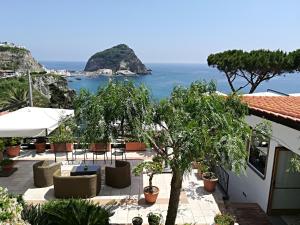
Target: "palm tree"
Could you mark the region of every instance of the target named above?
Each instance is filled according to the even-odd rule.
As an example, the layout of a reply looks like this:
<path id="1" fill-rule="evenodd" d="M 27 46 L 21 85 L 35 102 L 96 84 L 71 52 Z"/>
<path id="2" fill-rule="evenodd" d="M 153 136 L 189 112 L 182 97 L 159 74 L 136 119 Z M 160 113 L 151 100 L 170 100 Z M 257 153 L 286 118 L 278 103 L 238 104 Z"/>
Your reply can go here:
<path id="1" fill-rule="evenodd" d="M 0 100 L 0 105 L 3 107 L 9 107 L 14 108 L 20 105 L 24 104 L 28 102 L 29 93 L 27 88 L 25 87 L 13 87 L 7 91 L 6 92 Z"/>

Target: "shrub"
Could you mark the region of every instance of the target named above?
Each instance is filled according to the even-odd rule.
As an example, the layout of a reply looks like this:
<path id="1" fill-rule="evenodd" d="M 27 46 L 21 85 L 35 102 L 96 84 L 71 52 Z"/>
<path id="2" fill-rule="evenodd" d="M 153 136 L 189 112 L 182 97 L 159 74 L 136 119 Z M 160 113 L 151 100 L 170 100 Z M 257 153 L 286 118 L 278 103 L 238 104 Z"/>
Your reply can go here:
<path id="1" fill-rule="evenodd" d="M 234 225 L 234 217 L 229 214 L 219 214 L 215 216 L 214 220 L 216 224 L 221 225 Z"/>
<path id="2" fill-rule="evenodd" d="M 21 213 L 23 208 L 21 203 L 18 202 L 18 199 L 13 196 L 10 195 L 5 188 L 1 187 L 0 188 L 0 224 L 9 224 L 20 225 L 27 224 L 22 220 L 21 215 Z"/>
<path id="3" fill-rule="evenodd" d="M 109 225 L 109 217 L 113 215 L 112 210 L 112 206 L 102 206 L 98 205 L 86 200 L 76 199 L 67 199 L 65 200 L 53 200 L 48 202 L 43 205 L 32 206 L 27 206 L 23 211 L 22 215 L 24 220 L 26 220 L 32 225 Z"/>
<path id="4" fill-rule="evenodd" d="M 148 221 L 149 225 L 159 225 L 162 219 L 162 215 L 160 214 L 154 213 L 150 213 L 146 216 L 148 217 Z"/>

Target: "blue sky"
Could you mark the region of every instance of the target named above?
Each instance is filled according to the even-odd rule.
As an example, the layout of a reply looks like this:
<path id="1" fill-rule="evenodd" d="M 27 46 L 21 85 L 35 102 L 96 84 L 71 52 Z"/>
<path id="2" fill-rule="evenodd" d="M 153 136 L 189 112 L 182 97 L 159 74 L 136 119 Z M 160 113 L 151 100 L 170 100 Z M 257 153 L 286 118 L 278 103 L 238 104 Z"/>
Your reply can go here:
<path id="1" fill-rule="evenodd" d="M 300 31 L 299 27 L 300 15 L 300 0 L 174 0 L 60 0 L 1 0 L 0 27 L 0 41 L 9 41 L 24 45 L 31 50 L 33 55 L 39 60 L 70 61 L 85 61 L 94 53 L 120 43 L 127 43 L 144 62 L 159 62 L 206 63 L 207 56 L 211 53 L 235 48 L 248 50 L 261 48 L 272 49 L 281 49 L 288 51 L 300 48 Z"/>

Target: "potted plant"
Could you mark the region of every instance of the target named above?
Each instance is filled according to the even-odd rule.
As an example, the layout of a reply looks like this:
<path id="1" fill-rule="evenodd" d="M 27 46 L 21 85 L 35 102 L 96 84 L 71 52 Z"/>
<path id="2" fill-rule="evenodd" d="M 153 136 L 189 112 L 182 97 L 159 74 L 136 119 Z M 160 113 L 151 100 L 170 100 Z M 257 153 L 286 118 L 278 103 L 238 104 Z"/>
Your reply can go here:
<path id="1" fill-rule="evenodd" d="M 155 159 L 153 161 L 149 161 L 143 162 L 138 165 L 133 169 L 133 173 L 137 176 L 143 173 L 144 170 L 149 177 L 149 186 L 144 187 L 144 192 L 145 200 L 146 202 L 151 204 L 155 203 L 159 193 L 159 188 L 157 187 L 152 185 L 152 180 L 155 174 L 157 174 L 162 173 L 163 169 L 162 162 L 157 160 L 158 161 L 154 161 Z"/>
<path id="2" fill-rule="evenodd" d="M 58 129 L 53 132 L 50 138 L 51 138 L 52 146 L 52 150 L 55 152 L 72 152 L 73 148 L 73 134 L 72 127 L 67 123 L 63 123 Z"/>
<path id="3" fill-rule="evenodd" d="M 46 148 L 46 139 L 43 137 L 38 137 L 36 140 L 35 144 L 35 148 L 37 153 L 41 153 L 45 152 Z"/>
<path id="4" fill-rule="evenodd" d="M 148 221 L 149 225 L 158 225 L 160 224 L 162 219 L 162 215 L 160 214 L 150 212 L 147 216 L 148 217 Z"/>
<path id="5" fill-rule="evenodd" d="M 2 168 L 4 171 L 8 171 L 12 170 L 14 162 L 13 160 L 9 159 L 6 159 L 2 160 L 0 164 Z"/>
<path id="6" fill-rule="evenodd" d="M 214 218 L 215 225 L 234 225 L 235 221 L 234 217 L 229 214 L 217 214 Z"/>
<path id="7" fill-rule="evenodd" d="M 126 151 L 145 151 L 146 149 L 146 144 L 142 142 L 136 138 L 130 137 L 132 138 L 127 138 L 126 142 L 125 146 L 126 144 Z"/>
<path id="8" fill-rule="evenodd" d="M 214 192 L 218 181 L 218 179 L 215 174 L 216 173 L 210 172 L 207 172 L 203 173 L 202 177 L 204 184 L 204 189 L 209 192 Z"/>
<path id="9" fill-rule="evenodd" d="M 142 225 L 143 221 L 142 217 L 138 216 L 134 217 L 132 220 L 132 224 L 135 225 Z"/>
<path id="10" fill-rule="evenodd" d="M 3 153 L 5 146 L 4 140 L 2 139 L 0 139 L 0 161 L 4 160 L 3 159 Z"/>
<path id="11" fill-rule="evenodd" d="M 10 157 L 15 157 L 19 155 L 20 153 L 20 139 L 18 138 L 8 138 L 6 141 L 6 145 L 7 147 L 6 152 L 9 158 Z"/>

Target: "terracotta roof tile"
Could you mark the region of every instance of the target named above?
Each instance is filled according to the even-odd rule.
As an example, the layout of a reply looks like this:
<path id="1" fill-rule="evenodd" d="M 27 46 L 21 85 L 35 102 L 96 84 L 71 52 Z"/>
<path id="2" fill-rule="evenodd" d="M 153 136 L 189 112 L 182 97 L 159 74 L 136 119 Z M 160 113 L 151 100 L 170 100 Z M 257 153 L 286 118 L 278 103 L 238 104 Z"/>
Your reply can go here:
<path id="1" fill-rule="evenodd" d="M 295 121 L 300 122 L 300 96 L 242 96 L 242 101 L 248 104 L 249 108 L 263 112 L 275 115 L 276 116 Z"/>

